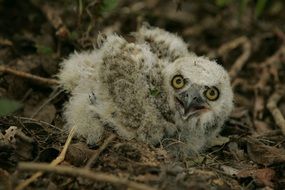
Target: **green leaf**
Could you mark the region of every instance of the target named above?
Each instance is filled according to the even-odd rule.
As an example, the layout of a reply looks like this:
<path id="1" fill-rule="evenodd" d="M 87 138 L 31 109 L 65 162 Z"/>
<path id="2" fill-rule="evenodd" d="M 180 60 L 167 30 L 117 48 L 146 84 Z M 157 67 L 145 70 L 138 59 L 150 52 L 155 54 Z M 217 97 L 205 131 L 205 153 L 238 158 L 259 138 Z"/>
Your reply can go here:
<path id="1" fill-rule="evenodd" d="M 241 18 L 241 16 L 244 12 L 244 10 L 245 10 L 247 5 L 249 2 L 249 0 L 240 0 L 239 14 L 239 18 Z"/>
<path id="2" fill-rule="evenodd" d="M 223 7 L 229 4 L 232 0 L 216 0 L 216 5 L 220 7 Z"/>
<path id="3" fill-rule="evenodd" d="M 258 0 L 256 5 L 255 8 L 255 18 L 257 18 L 261 15 L 264 10 L 265 6 L 267 2 L 267 0 Z"/>
<path id="4" fill-rule="evenodd" d="M 108 12 L 112 10 L 118 5 L 118 1 L 116 0 L 103 0 L 103 1 L 101 5 L 101 12 Z"/>
<path id="5" fill-rule="evenodd" d="M 53 53 L 53 49 L 47 46 L 42 45 L 38 44 L 36 45 L 37 51 L 37 53 L 41 54 L 45 54 L 49 55 Z"/>
<path id="6" fill-rule="evenodd" d="M 22 105 L 20 102 L 14 100 L 10 100 L 5 98 L 0 98 L 0 116 L 3 116 L 8 115 L 14 112 L 23 106 Z"/>

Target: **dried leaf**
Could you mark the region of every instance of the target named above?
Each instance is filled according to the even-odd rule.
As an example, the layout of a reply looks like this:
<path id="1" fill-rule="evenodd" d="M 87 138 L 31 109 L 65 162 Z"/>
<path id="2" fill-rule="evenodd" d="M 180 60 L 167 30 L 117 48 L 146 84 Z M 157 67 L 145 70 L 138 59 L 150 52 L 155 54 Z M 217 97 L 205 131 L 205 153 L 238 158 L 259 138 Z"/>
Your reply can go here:
<path id="1" fill-rule="evenodd" d="M 54 120 L 56 113 L 56 109 L 54 105 L 53 104 L 49 104 L 47 105 L 36 115 L 35 119 L 40 121 L 44 121 L 48 123 L 50 123 Z"/>
<path id="2" fill-rule="evenodd" d="M 72 144 L 68 147 L 66 158 L 66 160 L 76 166 L 81 166 L 85 164 L 85 162 L 97 151 L 88 148 L 88 146 L 84 143 L 78 142 L 80 143 Z"/>
<path id="3" fill-rule="evenodd" d="M 224 165 L 221 166 L 221 167 L 225 173 L 231 176 L 234 176 L 240 171 L 232 167 Z"/>
<path id="4" fill-rule="evenodd" d="M 14 153 L 19 160 L 32 160 L 35 156 L 36 151 L 37 153 L 37 147 L 32 138 L 31 138 L 27 136 L 19 129 L 15 126 L 10 126 L 6 131 L 5 129 L 5 134 L 1 137 L 6 144 L 9 145 L 14 148 L 15 153 Z"/>
<path id="5" fill-rule="evenodd" d="M 5 135 L 3 137 L 5 142 L 13 145 L 16 143 L 15 135 L 16 135 L 18 128 L 15 126 L 11 126 L 6 130 L 5 131 Z"/>
<path id="6" fill-rule="evenodd" d="M 255 139 L 251 138 L 247 138 L 247 149 L 250 159 L 258 163 L 266 166 L 271 165 L 275 163 L 284 163 L 285 161 L 285 150 L 270 146 L 264 144 Z"/>
<path id="7" fill-rule="evenodd" d="M 258 186 L 266 186 L 273 187 L 274 185 L 272 181 L 273 180 L 275 176 L 275 172 L 273 169 L 269 168 L 265 168 L 261 169 L 249 169 L 241 170 L 241 171 L 237 173 L 237 177 L 241 178 L 252 177 Z"/>
<path id="8" fill-rule="evenodd" d="M 270 131 L 272 131 L 269 126 L 268 123 L 265 122 L 260 120 L 256 120 L 255 119 L 254 124 L 256 131 L 256 133 L 259 135 L 263 135 L 269 132 Z"/>

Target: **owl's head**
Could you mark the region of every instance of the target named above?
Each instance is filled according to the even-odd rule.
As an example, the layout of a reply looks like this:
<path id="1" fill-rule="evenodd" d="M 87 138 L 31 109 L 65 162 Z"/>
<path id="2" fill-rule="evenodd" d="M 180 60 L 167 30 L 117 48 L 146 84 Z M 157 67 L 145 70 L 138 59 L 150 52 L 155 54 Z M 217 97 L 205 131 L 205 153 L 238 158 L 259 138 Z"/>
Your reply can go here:
<path id="1" fill-rule="evenodd" d="M 177 59 L 176 61 L 166 66 L 164 70 L 165 87 L 166 87 L 168 95 L 168 102 L 171 110 L 175 116 L 175 123 L 186 126 L 195 120 L 195 123 L 199 122 L 201 124 L 211 125 L 220 123 L 220 126 L 229 115 L 233 108 L 233 94 L 228 73 L 225 70 L 222 66 L 218 65 L 215 61 L 211 61 L 206 58 L 194 56 L 190 55 L 190 56 Z"/>

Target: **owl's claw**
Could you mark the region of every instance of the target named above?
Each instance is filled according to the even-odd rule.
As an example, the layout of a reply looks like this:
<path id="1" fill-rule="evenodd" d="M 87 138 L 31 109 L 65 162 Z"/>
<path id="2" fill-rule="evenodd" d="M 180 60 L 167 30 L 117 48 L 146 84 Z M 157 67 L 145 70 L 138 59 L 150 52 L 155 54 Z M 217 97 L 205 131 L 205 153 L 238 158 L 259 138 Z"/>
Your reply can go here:
<path id="1" fill-rule="evenodd" d="M 89 99 L 91 104 L 96 104 L 96 96 L 94 92 L 92 91 L 89 95 Z"/>

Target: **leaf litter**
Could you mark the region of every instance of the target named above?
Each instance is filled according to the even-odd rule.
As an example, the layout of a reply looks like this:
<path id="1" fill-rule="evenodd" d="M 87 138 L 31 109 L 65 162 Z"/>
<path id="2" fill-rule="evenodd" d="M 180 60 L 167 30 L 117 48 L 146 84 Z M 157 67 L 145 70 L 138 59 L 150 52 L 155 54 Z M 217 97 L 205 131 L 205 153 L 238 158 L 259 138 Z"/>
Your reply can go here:
<path id="1" fill-rule="evenodd" d="M 102 141 L 91 147 L 86 145 L 83 139 L 77 137 L 73 139 L 68 147 L 64 161 L 47 173 L 34 180 L 27 189 L 127 189 L 145 189 L 149 188 L 166 189 L 285 189 L 285 151 L 284 126 L 285 105 L 284 96 L 285 72 L 285 31 L 284 24 L 285 14 L 276 7 L 285 2 L 279 1 L 267 3 L 264 8 L 255 7 L 253 3 L 248 3 L 241 15 L 236 8 L 236 3 L 220 6 L 210 1 L 107 1 L 80 0 L 78 4 L 62 0 L 42 3 L 36 0 L 14 3 L 4 0 L 0 2 L 0 16 L 3 21 L 0 25 L 0 96 L 20 102 L 22 106 L 10 111 L 13 116 L 0 117 L 0 189 L 15 189 L 35 172 L 22 170 L 18 167 L 22 162 L 37 163 L 50 163 L 59 155 L 68 136 L 64 127 L 65 122 L 62 116 L 63 106 L 68 100 L 69 95 L 55 89 L 56 81 L 52 79 L 58 70 L 58 63 L 75 50 L 80 51 L 92 48 L 97 36 L 101 31 L 117 33 L 124 36 L 138 27 L 145 21 L 180 35 L 189 43 L 189 50 L 214 58 L 228 70 L 232 77 L 232 83 L 235 94 L 235 109 L 221 133 L 227 140 L 210 148 L 197 157 L 174 158 L 161 147 L 152 147 L 132 141 L 128 142 L 117 138 L 112 138 L 107 142 Z M 88 172 L 92 171 L 92 176 L 85 175 L 86 169 L 80 175 L 76 173 L 77 169 L 86 168 L 88 162 L 91 158 L 95 160 L 88 166 Z M 68 173 L 60 173 L 65 167 L 73 169 Z M 253 12 L 257 9 L 258 18 Z M 6 67 L 14 70 L 5 70 Z"/>

